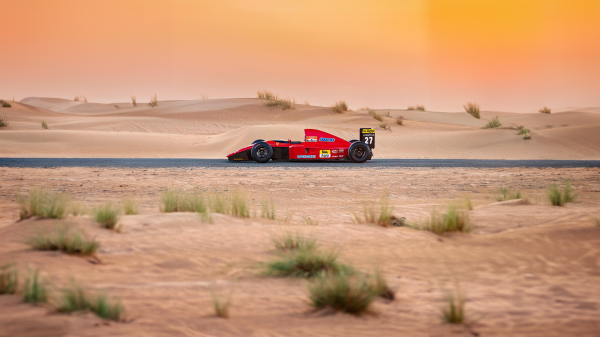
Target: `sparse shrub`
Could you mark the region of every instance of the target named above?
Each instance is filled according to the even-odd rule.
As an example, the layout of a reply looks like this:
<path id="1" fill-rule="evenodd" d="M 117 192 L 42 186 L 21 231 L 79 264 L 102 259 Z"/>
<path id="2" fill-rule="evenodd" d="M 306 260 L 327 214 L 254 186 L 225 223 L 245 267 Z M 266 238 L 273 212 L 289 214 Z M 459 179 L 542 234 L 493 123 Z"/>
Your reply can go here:
<path id="1" fill-rule="evenodd" d="M 211 293 L 212 301 L 213 301 L 213 305 L 215 312 L 216 317 L 227 318 L 229 317 L 229 307 L 231 303 L 231 302 L 230 298 L 223 302 L 220 299 L 215 293 Z"/>
<path id="2" fill-rule="evenodd" d="M 259 91 L 257 94 L 259 98 L 266 99 L 265 105 L 271 107 L 281 107 L 282 110 L 291 109 L 295 109 L 295 99 L 293 100 L 289 98 L 279 98 L 279 96 L 267 90 Z"/>
<path id="3" fill-rule="evenodd" d="M 396 119 L 396 124 L 401 125 L 403 125 L 404 121 L 404 117 L 402 116 L 398 116 Z"/>
<path id="4" fill-rule="evenodd" d="M 29 195 L 26 197 L 22 195 L 17 195 L 17 199 L 20 209 L 20 219 L 26 219 L 35 216 L 46 218 L 60 219 L 66 216 L 66 211 L 69 198 L 66 194 L 50 192 L 43 190 L 34 189 L 29 190 Z"/>
<path id="5" fill-rule="evenodd" d="M 366 311 L 376 295 L 370 283 L 366 281 L 364 277 L 360 275 L 349 275 L 345 273 L 332 274 L 328 273 L 319 275 L 316 280 L 308 285 L 310 303 L 313 308 L 318 309 L 330 308 L 337 311 L 358 315 Z"/>
<path id="6" fill-rule="evenodd" d="M 430 231 L 437 234 L 443 234 L 447 232 L 470 232 L 471 228 L 468 224 L 468 210 L 457 207 L 455 204 L 451 203 L 445 212 L 440 212 L 434 209 L 431 214 L 430 218 L 424 223 L 418 225 L 417 228 L 424 230 Z"/>
<path id="7" fill-rule="evenodd" d="M 90 311 L 102 318 L 115 321 L 120 321 L 124 311 L 124 307 L 119 300 L 111 300 L 106 295 L 102 294 L 95 296 L 89 295 L 82 287 L 73 287 L 73 288 L 63 290 L 62 298 L 57 311 L 69 313 L 80 311 Z"/>
<path id="8" fill-rule="evenodd" d="M 131 98 L 133 106 L 133 107 L 137 107 L 136 96 L 132 95 L 131 94 Z"/>
<path id="9" fill-rule="evenodd" d="M 532 137 L 531 136 L 529 133 L 530 132 L 527 132 L 523 134 L 523 139 L 526 140 L 531 140 Z"/>
<path id="10" fill-rule="evenodd" d="M 501 122 L 499 120 L 498 116 L 497 116 L 493 118 L 483 127 L 486 129 L 492 128 L 496 128 L 502 126 Z"/>
<path id="11" fill-rule="evenodd" d="M 545 106 L 538 111 L 541 113 L 549 114 L 551 113 L 551 109 Z"/>
<path id="12" fill-rule="evenodd" d="M 79 95 L 77 95 L 74 97 L 74 101 L 80 101 L 80 99 Z"/>
<path id="13" fill-rule="evenodd" d="M 524 128 L 520 128 L 518 134 L 520 135 L 524 135 L 529 133 L 529 130 L 523 127 Z"/>
<path id="14" fill-rule="evenodd" d="M 464 309 L 466 300 L 463 292 L 461 292 L 459 286 L 453 291 L 447 289 L 445 299 L 447 305 L 442 309 L 443 319 L 446 323 L 457 324 L 462 324 L 465 320 L 465 311 Z"/>
<path id="15" fill-rule="evenodd" d="M 158 104 L 157 95 L 155 94 L 152 96 L 151 97 L 150 102 L 148 104 L 149 106 L 154 107 L 158 106 Z"/>
<path id="16" fill-rule="evenodd" d="M 547 196 L 549 200 L 553 206 L 562 206 L 567 203 L 575 202 L 577 196 L 573 193 L 570 180 L 566 180 L 565 185 L 562 191 L 562 193 L 559 187 L 555 184 L 548 186 L 547 191 Z"/>
<path id="17" fill-rule="evenodd" d="M 409 106 L 408 105 L 407 110 L 416 110 L 415 106 Z"/>
<path id="18" fill-rule="evenodd" d="M 463 107 L 467 113 L 478 119 L 480 119 L 480 108 L 478 104 L 471 102 L 466 103 L 468 104 L 463 105 Z"/>
<path id="19" fill-rule="evenodd" d="M 297 277 L 310 278 L 322 273 L 337 274 L 346 271 L 350 272 L 351 268 L 337 262 L 337 254 L 330 252 L 323 252 L 313 249 L 296 249 L 290 253 L 280 257 L 278 260 L 272 261 L 265 265 L 267 274 L 272 276 L 289 277 Z"/>
<path id="20" fill-rule="evenodd" d="M 73 216 L 77 216 L 82 215 L 86 213 L 86 209 L 84 205 L 83 204 L 78 202 L 79 203 L 71 204 L 69 213 L 73 215 Z"/>
<path id="21" fill-rule="evenodd" d="M 405 223 L 404 218 L 398 218 L 393 215 L 393 208 L 389 204 L 389 198 L 386 194 L 380 198 L 379 203 L 379 212 L 377 212 L 374 204 L 370 202 L 363 203 L 363 215 L 362 217 L 357 214 L 353 214 L 355 223 L 369 223 L 376 224 L 383 227 L 398 226 L 403 226 Z"/>
<path id="22" fill-rule="evenodd" d="M 331 107 L 332 111 L 336 113 L 343 113 L 349 110 L 347 103 L 344 101 L 339 101 L 332 105 Z"/>
<path id="23" fill-rule="evenodd" d="M 241 193 L 233 193 L 231 200 L 231 205 L 232 215 L 240 217 L 244 217 L 248 218 L 250 215 L 250 211 L 248 206 L 246 200 L 245 196 Z"/>
<path id="24" fill-rule="evenodd" d="M 28 277 L 25 279 L 23 292 L 24 300 L 27 303 L 37 304 L 40 303 L 45 303 L 48 301 L 49 293 L 47 288 L 43 280 L 40 280 L 39 271 L 30 269 Z"/>
<path id="25" fill-rule="evenodd" d="M 272 240 L 276 249 L 284 251 L 301 250 L 314 250 L 317 246 L 315 239 L 308 239 L 298 234 L 293 235 L 290 233 L 286 233 L 286 234 L 274 237 Z"/>
<path id="26" fill-rule="evenodd" d="M 545 128 L 549 129 L 553 128 L 553 125 L 549 124 L 547 124 L 546 123 Z"/>
<path id="27" fill-rule="evenodd" d="M 132 198 L 128 197 L 123 199 L 122 203 L 125 215 L 134 215 L 139 214 L 139 207 L 138 203 Z"/>
<path id="28" fill-rule="evenodd" d="M 10 101 L 6 99 L 0 99 L 0 104 L 2 107 L 9 108 L 11 107 Z"/>
<path id="29" fill-rule="evenodd" d="M 261 205 L 262 210 L 261 215 L 262 218 L 271 219 L 271 220 L 275 220 L 276 216 L 276 212 L 274 202 L 263 201 Z"/>
<path id="30" fill-rule="evenodd" d="M 416 105 L 416 110 L 421 111 L 426 111 L 426 108 L 422 105 Z"/>
<path id="31" fill-rule="evenodd" d="M 381 122 L 383 121 L 383 117 L 385 117 L 381 114 L 380 114 L 374 110 L 368 110 L 368 113 L 375 119 Z"/>
<path id="32" fill-rule="evenodd" d="M 5 115 L 4 117 L 0 117 L 0 127 L 8 127 L 9 123 L 7 118 Z"/>
<path id="33" fill-rule="evenodd" d="M 41 125 L 43 129 L 48 129 L 48 126 L 46 122 L 44 120 L 43 122 L 42 120 Z"/>
<path id="34" fill-rule="evenodd" d="M 162 204 L 160 211 L 165 213 L 174 212 L 192 212 L 205 213 L 207 212 L 207 208 L 204 196 L 201 194 L 193 193 L 189 193 L 179 190 L 167 190 L 162 193 Z"/>
<path id="35" fill-rule="evenodd" d="M 278 96 L 274 94 L 270 91 L 266 90 L 262 90 L 261 92 L 260 89 L 257 93 L 258 98 L 270 100 L 278 100 Z"/>
<path id="36" fill-rule="evenodd" d="M 119 231 L 118 220 L 120 216 L 120 212 L 119 207 L 115 206 L 112 202 L 109 201 L 99 206 L 93 211 L 93 219 L 100 224 L 101 227 L 112 230 Z"/>
<path id="37" fill-rule="evenodd" d="M 390 127 L 389 123 L 385 122 L 381 122 L 383 123 L 380 123 L 380 127 L 384 129 L 385 130 L 391 131 L 391 127 Z"/>
<path id="38" fill-rule="evenodd" d="M 499 202 L 517 199 L 521 199 L 521 192 L 518 190 L 512 191 L 506 188 L 500 188 L 499 193 L 499 195 L 495 199 Z"/>
<path id="39" fill-rule="evenodd" d="M 0 295 L 5 294 L 14 294 L 17 292 L 18 284 L 18 273 L 17 268 L 15 262 L 7 264 L 0 267 Z"/>
<path id="40" fill-rule="evenodd" d="M 85 239 L 81 233 L 74 229 L 62 226 L 57 226 L 54 231 L 49 233 L 38 230 L 35 235 L 29 238 L 28 243 L 32 248 L 38 250 L 61 251 L 68 254 L 91 255 L 95 254 L 99 246 L 99 243 L 93 239 L 89 240 Z"/>

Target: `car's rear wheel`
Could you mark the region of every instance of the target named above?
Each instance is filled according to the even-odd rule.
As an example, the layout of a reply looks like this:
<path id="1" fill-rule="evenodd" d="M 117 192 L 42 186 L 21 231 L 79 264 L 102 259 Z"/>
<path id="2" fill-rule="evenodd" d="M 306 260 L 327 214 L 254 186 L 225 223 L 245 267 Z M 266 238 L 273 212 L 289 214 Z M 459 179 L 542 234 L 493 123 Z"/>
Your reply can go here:
<path id="1" fill-rule="evenodd" d="M 363 142 L 355 142 L 349 147 L 348 154 L 350 158 L 353 162 L 362 163 L 366 162 L 367 160 L 371 158 L 371 150 L 369 146 Z"/>
<path id="2" fill-rule="evenodd" d="M 263 142 L 265 140 L 261 139 L 258 139 L 254 141 L 253 140 L 252 144 L 255 144 L 259 142 Z"/>
<path id="3" fill-rule="evenodd" d="M 254 160 L 259 163 L 265 163 L 272 159 L 273 154 L 273 150 L 271 146 L 269 144 L 265 142 L 259 142 L 255 144 L 254 145 L 251 151 L 251 155 Z"/>

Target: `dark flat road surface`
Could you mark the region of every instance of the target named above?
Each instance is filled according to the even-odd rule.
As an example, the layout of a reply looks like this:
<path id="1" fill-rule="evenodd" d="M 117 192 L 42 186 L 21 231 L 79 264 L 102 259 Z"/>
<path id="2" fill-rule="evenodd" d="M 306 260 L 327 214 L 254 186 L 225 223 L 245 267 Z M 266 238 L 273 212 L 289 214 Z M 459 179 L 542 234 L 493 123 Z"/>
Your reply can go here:
<path id="1" fill-rule="evenodd" d="M 0 167 L 29 168 L 76 167 L 103 167 L 126 168 L 231 168 L 242 167 L 246 168 L 287 167 L 324 168 L 332 167 L 339 168 L 399 168 L 410 167 L 433 168 L 508 168 L 513 167 L 556 168 L 600 168 L 600 160 L 489 160 L 467 159 L 374 159 L 368 162 L 361 164 L 349 162 L 270 162 L 266 164 L 260 164 L 253 162 L 231 162 L 225 159 L 180 159 L 158 158 L 0 158 Z"/>

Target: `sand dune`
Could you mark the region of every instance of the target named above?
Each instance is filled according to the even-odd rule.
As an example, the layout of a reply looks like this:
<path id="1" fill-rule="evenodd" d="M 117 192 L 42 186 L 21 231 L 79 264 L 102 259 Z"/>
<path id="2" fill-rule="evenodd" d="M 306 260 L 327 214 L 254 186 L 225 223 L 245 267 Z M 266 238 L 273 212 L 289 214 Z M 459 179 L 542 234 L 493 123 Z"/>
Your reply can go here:
<path id="1" fill-rule="evenodd" d="M 158 107 L 152 108 L 143 103 L 134 108 L 130 102 L 107 104 L 76 102 L 64 99 L 31 97 L 0 111 L 8 118 L 10 125 L 0 131 L 0 156 L 11 157 L 165 157 L 220 158 L 257 139 L 282 139 L 303 140 L 303 128 L 318 128 L 346 139 L 357 139 L 360 126 L 378 128 L 375 158 L 461 158 L 486 159 L 600 159 L 600 115 L 598 108 L 584 108 L 564 109 L 548 115 L 537 113 L 522 114 L 503 112 L 482 112 L 482 118 L 478 120 L 465 113 L 432 112 L 389 110 L 391 118 L 385 118 L 392 126 L 392 131 L 384 131 L 366 111 L 353 111 L 338 115 L 326 107 L 296 105 L 296 109 L 286 110 L 266 107 L 263 100 L 250 98 L 179 101 L 161 101 Z M 523 140 L 513 128 L 517 125 L 522 125 L 531 130 L 532 140 Z M 502 128 L 487 130 L 481 128 L 496 115 L 503 124 Z M 404 116 L 406 120 L 403 126 L 395 125 L 393 117 Z M 41 130 L 41 120 L 48 122 L 49 130 Z"/>

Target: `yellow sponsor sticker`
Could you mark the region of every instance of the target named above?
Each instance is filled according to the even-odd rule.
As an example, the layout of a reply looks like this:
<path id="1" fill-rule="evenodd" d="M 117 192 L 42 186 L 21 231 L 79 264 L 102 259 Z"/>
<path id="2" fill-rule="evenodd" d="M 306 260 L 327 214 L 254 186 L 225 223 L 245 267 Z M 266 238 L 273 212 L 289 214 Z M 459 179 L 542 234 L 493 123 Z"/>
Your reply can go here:
<path id="1" fill-rule="evenodd" d="M 320 150 L 320 158 L 331 158 L 331 150 Z"/>
<path id="2" fill-rule="evenodd" d="M 375 130 L 373 129 L 364 129 L 363 128 L 362 133 L 370 133 L 368 134 L 372 133 L 375 133 Z"/>

